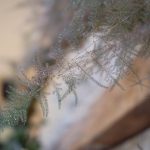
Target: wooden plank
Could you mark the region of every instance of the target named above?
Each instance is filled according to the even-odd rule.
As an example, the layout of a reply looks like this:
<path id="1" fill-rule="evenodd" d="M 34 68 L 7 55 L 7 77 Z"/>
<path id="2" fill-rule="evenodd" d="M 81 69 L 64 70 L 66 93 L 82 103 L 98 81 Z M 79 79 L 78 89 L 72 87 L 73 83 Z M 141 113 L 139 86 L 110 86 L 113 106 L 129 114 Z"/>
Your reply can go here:
<path id="1" fill-rule="evenodd" d="M 117 85 L 112 89 L 107 90 L 102 97 L 98 98 L 89 108 L 88 112 L 82 119 L 78 119 L 75 123 L 71 124 L 60 137 L 52 146 L 50 149 L 55 150 L 92 150 L 96 149 L 100 150 L 107 149 L 116 145 L 136 134 L 148 127 L 149 127 L 150 123 L 150 87 L 149 89 L 150 81 L 150 59 L 144 60 L 146 59 L 139 58 L 134 61 L 134 74 L 132 70 L 126 77 L 118 82 L 123 86 L 125 90 L 120 89 Z"/>
<path id="2" fill-rule="evenodd" d="M 106 147 L 107 149 L 111 148 L 131 137 L 136 135 L 137 134 L 150 126 L 150 97 L 148 97 L 142 104 L 126 114 L 126 115 L 112 125 L 112 127 L 111 127 L 101 135 L 96 138 L 96 139 L 91 142 L 90 147 L 92 147 L 92 145 L 98 147 L 99 144 L 100 146 L 102 142 Z"/>

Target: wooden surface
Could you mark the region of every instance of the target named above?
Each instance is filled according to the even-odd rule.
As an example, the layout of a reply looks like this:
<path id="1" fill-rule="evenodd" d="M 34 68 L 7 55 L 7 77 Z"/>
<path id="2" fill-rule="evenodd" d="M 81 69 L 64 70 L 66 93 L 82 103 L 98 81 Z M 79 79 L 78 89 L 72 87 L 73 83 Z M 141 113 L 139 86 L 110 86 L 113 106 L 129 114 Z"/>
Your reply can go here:
<path id="1" fill-rule="evenodd" d="M 97 98 L 97 99 L 89 108 L 88 112 L 83 118 L 79 119 L 74 123 L 67 127 L 65 131 L 53 144 L 49 149 L 54 150 L 92 150 L 99 149 L 97 150 L 109 149 L 114 146 L 120 143 L 143 130 L 149 127 L 150 123 L 150 87 L 149 89 L 150 83 L 150 59 L 144 60 L 146 59 L 136 59 L 134 63 L 133 71 L 137 74 L 135 75 L 132 71 L 123 79 L 118 82 L 123 86 L 124 90 L 120 89 L 117 85 L 112 89 L 107 90 L 102 97 Z"/>

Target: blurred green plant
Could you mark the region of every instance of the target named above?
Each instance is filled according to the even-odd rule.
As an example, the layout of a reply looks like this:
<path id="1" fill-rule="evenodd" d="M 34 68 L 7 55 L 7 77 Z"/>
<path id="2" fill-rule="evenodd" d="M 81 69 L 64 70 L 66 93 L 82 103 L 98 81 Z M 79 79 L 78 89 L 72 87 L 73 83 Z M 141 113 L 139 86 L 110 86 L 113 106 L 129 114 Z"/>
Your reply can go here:
<path id="1" fill-rule="evenodd" d="M 20 74 L 18 78 L 18 81 L 16 81 L 17 86 L 15 87 L 9 87 L 9 91 L 7 91 L 8 96 L 9 95 L 8 99 L 9 99 L 4 106 L 1 106 L 0 113 L 0 130 L 7 127 L 15 127 L 13 128 L 27 126 L 27 116 L 28 110 L 33 99 L 39 100 L 40 103 L 43 111 L 43 116 L 46 117 L 47 117 L 48 113 L 48 109 L 47 98 L 46 100 L 44 91 L 42 92 L 41 92 L 45 86 L 47 79 L 49 75 L 47 66 L 43 66 L 39 61 L 36 61 L 36 65 L 35 67 L 36 71 L 36 75 L 34 76 L 30 79 L 26 76 L 25 71 L 21 71 L 23 68 L 20 70 Z"/>
<path id="2" fill-rule="evenodd" d="M 18 128 L 14 129 L 15 132 L 4 142 L 0 142 L 0 149 L 3 150 L 19 150 L 23 149 L 28 150 L 40 150 L 40 146 L 39 142 L 35 139 L 31 139 L 29 136 L 27 130 L 26 132 L 26 128 Z"/>
<path id="3" fill-rule="evenodd" d="M 0 127 L 1 129 L 7 126 L 11 126 L 26 125 L 26 121 L 27 111 L 32 99 L 36 97 L 40 99 L 39 97 L 43 97 L 40 101 L 43 111 L 43 113 L 46 117 L 48 113 L 48 107 L 47 102 L 44 96 L 43 89 L 48 79 L 52 80 L 53 76 L 62 77 L 68 88 L 64 94 L 60 95 L 59 85 L 57 85 L 55 92 L 58 98 L 58 99 L 60 105 L 62 101 L 69 93 L 73 92 L 77 103 L 77 94 L 75 90 L 78 84 L 80 84 L 82 80 L 90 79 L 99 86 L 107 88 L 107 85 L 101 83 L 101 81 L 98 81 L 93 77 L 95 66 L 100 76 L 105 76 L 105 79 L 111 81 L 112 85 L 117 84 L 122 88 L 118 81 L 126 70 L 130 70 L 137 80 L 139 80 L 135 72 L 132 68 L 132 60 L 136 57 L 149 57 L 150 51 L 150 25 L 149 27 L 150 19 L 150 0 L 60 0 L 49 0 L 45 1 L 43 0 L 33 1 L 32 0 L 25 3 L 33 2 L 45 10 L 43 14 L 39 20 L 36 20 L 37 26 L 33 32 L 40 32 L 41 36 L 37 52 L 40 59 L 38 63 L 34 63 L 34 65 L 37 69 L 37 76 L 31 80 L 28 80 L 24 74 L 22 73 L 21 83 L 26 87 L 24 90 L 12 89 L 9 91 L 10 101 L 4 108 L 1 108 L 0 115 Z M 96 47 L 93 40 L 94 49 L 90 52 L 85 50 L 84 54 L 81 53 L 74 58 L 71 63 L 67 61 L 65 56 L 69 53 L 74 52 L 78 52 L 83 42 L 87 40 L 90 35 L 95 36 L 95 33 L 102 33 L 96 40 L 100 42 Z M 51 44 L 47 48 L 41 46 L 43 46 L 42 38 L 50 39 Z M 43 66 L 47 61 L 54 63 L 47 67 Z M 137 51 L 137 46 L 141 46 Z M 103 41 L 106 44 L 102 44 L 102 39 Z M 76 67 L 79 72 L 77 74 Z M 114 59 L 113 64 L 111 60 Z M 117 75 L 112 74 L 115 72 Z M 41 51 L 42 47 L 44 50 Z"/>

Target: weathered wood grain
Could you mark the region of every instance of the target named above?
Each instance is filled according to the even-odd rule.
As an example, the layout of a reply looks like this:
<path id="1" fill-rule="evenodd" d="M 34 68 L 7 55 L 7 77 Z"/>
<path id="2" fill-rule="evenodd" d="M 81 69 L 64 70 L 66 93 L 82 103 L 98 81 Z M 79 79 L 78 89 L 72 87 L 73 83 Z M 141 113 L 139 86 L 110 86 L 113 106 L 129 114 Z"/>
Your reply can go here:
<path id="1" fill-rule="evenodd" d="M 50 149 L 55 150 L 73 150 L 90 149 L 88 150 L 96 149 L 100 150 L 107 149 L 116 145 L 136 134 L 148 127 L 149 127 L 150 123 L 150 91 L 149 87 L 150 83 L 150 59 L 145 60 L 144 58 L 139 58 L 134 61 L 133 67 L 134 73 L 132 71 L 126 76 L 118 82 L 124 87 L 124 90 L 120 89 L 117 85 L 112 89 L 107 90 L 102 97 L 98 97 L 96 101 L 91 105 L 87 114 L 83 118 L 78 120 L 73 124 L 68 127 L 68 128 L 53 145 Z"/>

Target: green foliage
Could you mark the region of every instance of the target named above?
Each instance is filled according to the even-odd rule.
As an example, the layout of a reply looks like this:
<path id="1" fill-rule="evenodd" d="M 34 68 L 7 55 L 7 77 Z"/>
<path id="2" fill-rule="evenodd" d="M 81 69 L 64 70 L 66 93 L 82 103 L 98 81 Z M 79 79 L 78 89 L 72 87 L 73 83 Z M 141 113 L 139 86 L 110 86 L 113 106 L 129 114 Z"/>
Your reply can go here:
<path id="1" fill-rule="evenodd" d="M 34 139 L 30 139 L 25 128 L 17 128 L 16 130 L 15 128 L 15 133 L 6 141 L 2 143 L 0 143 L 0 149 L 3 150 L 15 150 L 19 149 L 20 150 L 20 149 L 33 150 L 38 150 L 40 149 L 40 145 L 38 141 Z"/>
<path id="2" fill-rule="evenodd" d="M 37 71 L 36 76 L 32 77 L 32 79 L 28 79 L 26 75 L 25 76 L 24 71 L 22 72 L 21 73 L 18 79 L 19 79 L 17 83 L 18 87 L 10 87 L 8 92 L 9 98 L 8 97 L 9 100 L 5 105 L 1 107 L 0 114 L 0 121 L 1 119 L 0 125 L 0 129 L 2 129 L 6 127 L 19 127 L 26 126 L 27 121 L 27 117 L 28 109 L 33 99 L 35 99 L 39 100 L 40 103 L 42 108 L 44 117 L 46 117 L 48 114 L 48 107 L 47 100 L 46 100 L 44 92 L 41 92 L 45 85 L 47 80 L 48 75 L 48 71 L 47 67 L 42 66 L 40 62 L 36 61 L 36 66 L 35 66 Z"/>
<path id="3" fill-rule="evenodd" d="M 57 71 L 53 75 L 63 78 L 68 88 L 66 92 L 62 92 L 62 90 L 56 84 L 56 94 L 60 105 L 63 99 L 72 92 L 76 98 L 77 97 L 76 88 L 82 81 L 89 79 L 99 86 L 106 88 L 110 86 L 114 86 L 116 83 L 121 89 L 125 89 L 120 85 L 119 80 L 128 70 L 132 73 L 136 80 L 140 80 L 135 71 L 132 67 L 132 62 L 135 57 L 142 57 L 149 56 L 150 52 L 149 48 L 150 43 L 149 41 L 150 33 L 150 29 L 149 25 L 150 21 L 150 0 L 70 0 L 66 1 L 60 1 L 73 9 L 68 9 L 68 14 L 73 14 L 66 24 L 61 28 L 64 30 L 57 30 L 57 23 L 55 27 L 48 26 L 50 24 L 45 24 L 46 28 L 42 29 L 41 28 L 41 32 L 46 30 L 47 34 L 52 29 L 56 30 L 58 36 L 55 37 L 53 42 L 49 49 L 46 53 L 48 55 L 55 53 L 55 58 L 56 62 L 55 66 Z M 90 52 L 87 47 L 80 52 L 80 48 L 82 45 L 89 37 L 93 37 L 93 42 L 89 44 L 89 47 L 94 44 L 94 48 Z M 71 53 L 76 52 L 76 56 L 69 62 L 67 61 L 66 56 L 67 53 Z M 55 13 L 55 10 L 45 18 L 50 22 L 55 22 L 55 18 L 51 17 Z M 97 74 L 105 81 L 103 82 L 95 79 L 93 74 Z M 60 5 L 59 1 L 53 1 L 56 5 Z M 65 20 L 66 16 L 62 16 L 60 20 Z M 63 11 L 59 12 L 63 14 Z M 51 37 L 51 33 L 49 36 Z"/>
<path id="4" fill-rule="evenodd" d="M 57 95 L 59 104 L 72 92 L 74 95 L 76 103 L 77 99 L 76 87 L 83 81 L 90 79 L 96 84 L 101 87 L 107 88 L 108 86 L 107 82 L 111 82 L 112 87 L 115 83 L 123 89 L 123 87 L 117 82 L 119 80 L 127 69 L 131 71 L 137 80 L 140 79 L 136 76 L 136 72 L 132 69 L 132 60 L 138 56 L 149 56 L 150 52 L 149 47 L 150 49 L 150 0 L 60 0 L 52 0 L 46 1 L 40 0 L 36 2 L 42 7 L 46 9 L 45 14 L 41 15 L 40 22 L 36 22 L 38 27 L 37 28 L 41 34 L 41 37 L 51 39 L 52 43 L 50 47 L 46 48 L 46 50 L 38 53 L 40 60 L 34 63 L 34 65 L 37 69 L 37 76 L 31 80 L 28 80 L 24 74 L 20 75 L 23 77 L 21 80 L 25 86 L 25 90 L 11 89 L 10 94 L 10 101 L 0 112 L 0 128 L 10 125 L 13 126 L 18 126 L 19 123 L 24 124 L 26 123 L 26 114 L 32 98 L 42 97 L 44 98 L 40 101 L 45 116 L 47 115 L 48 111 L 46 99 L 44 97 L 45 93 L 42 92 L 48 78 L 53 82 L 53 78 L 56 76 L 63 79 L 68 88 L 65 92 L 62 92 L 59 84 L 55 84 L 55 94 Z M 85 48 L 83 53 L 78 48 L 91 36 L 93 36 L 93 43 L 94 47 L 90 52 Z M 79 53 L 69 62 L 68 62 L 65 55 L 72 52 L 76 52 Z M 99 77 L 104 77 L 106 83 L 102 83 L 94 78 L 92 74 L 99 73 Z M 45 61 L 52 62 L 54 63 L 46 67 L 40 64 L 45 64 Z M 41 40 L 41 45 L 37 48 L 41 49 L 42 41 Z M 140 48 L 136 49 L 138 45 Z M 42 19 L 42 25 L 40 24 Z"/>

